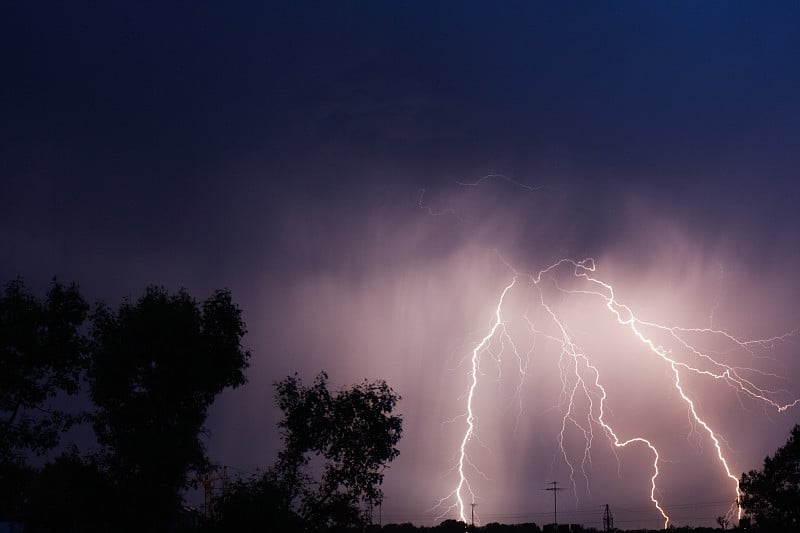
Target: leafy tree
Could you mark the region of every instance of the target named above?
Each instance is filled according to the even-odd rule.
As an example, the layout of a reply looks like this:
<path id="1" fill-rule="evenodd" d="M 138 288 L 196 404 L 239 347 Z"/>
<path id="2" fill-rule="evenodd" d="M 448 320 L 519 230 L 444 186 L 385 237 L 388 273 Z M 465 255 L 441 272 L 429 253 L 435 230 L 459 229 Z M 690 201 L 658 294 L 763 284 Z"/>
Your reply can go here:
<path id="1" fill-rule="evenodd" d="M 410 533 L 419 530 L 414 527 L 412 523 L 408 522 L 399 524 L 388 524 L 382 527 L 382 531 L 390 533 Z"/>
<path id="2" fill-rule="evenodd" d="M 78 419 L 77 415 L 72 415 L 48 405 L 48 401 L 62 394 L 76 394 L 79 389 L 81 371 L 85 364 L 85 337 L 79 333 L 89 308 L 75 285 L 65 286 L 56 281 L 52 283 L 44 301 L 40 301 L 28 291 L 21 280 L 17 279 L 7 284 L 0 296 L 0 463 L 23 462 L 27 453 L 43 454 L 57 445 L 61 433 Z"/>
<path id="3" fill-rule="evenodd" d="M 311 528 L 341 527 L 363 525 L 366 519 L 361 506 L 374 506 L 382 501 L 381 485 L 384 467 L 400 454 L 396 447 L 402 432 L 402 416 L 391 414 L 400 398 L 384 381 L 366 382 L 332 394 L 327 388 L 327 375 L 323 372 L 318 375 L 311 386 L 305 387 L 296 375 L 287 377 L 277 384 L 276 400 L 284 415 L 279 425 L 284 446 L 271 473 L 283 499 L 281 505 L 294 511 Z M 312 464 L 312 456 L 318 456 L 323 460 Z"/>
<path id="4" fill-rule="evenodd" d="M 165 530 L 179 508 L 181 491 L 186 486 L 188 472 L 201 469 L 204 462 L 204 447 L 199 437 L 210 406 L 218 394 L 227 387 L 236 387 L 245 383 L 244 369 L 248 366 L 249 353 L 239 344 L 246 331 L 240 309 L 232 302 L 230 292 L 223 290 L 217 291 L 200 305 L 183 290 L 171 295 L 163 288 L 149 287 L 136 303 L 124 302 L 116 312 L 102 305 L 93 313 L 92 356 L 88 374 L 91 396 L 96 406 L 93 424 L 99 443 L 105 447 L 104 461 L 113 480 L 118 501 L 122 504 L 120 522 L 131 529 L 152 531 Z"/>
<path id="5" fill-rule="evenodd" d="M 26 465 L 18 462 L 0 462 L 0 522 L 7 521 L 16 521 L 22 519 L 26 514 L 26 505 L 30 498 L 36 473 L 33 469 Z"/>
<path id="6" fill-rule="evenodd" d="M 468 530 L 469 527 L 467 523 L 465 522 L 453 519 L 447 519 L 442 522 L 436 527 L 436 531 L 440 531 L 446 533 L 462 533 Z"/>
<path id="7" fill-rule="evenodd" d="M 85 460 L 73 449 L 45 465 L 33 477 L 26 504 L 27 525 L 34 530 L 90 533 L 95 532 L 101 533 L 115 529 L 117 518 L 115 514 L 119 504 L 111 491 L 112 481 L 101 465 L 91 458 Z"/>
<path id="8" fill-rule="evenodd" d="M 774 532 L 783 531 L 800 531 L 800 425 L 795 425 L 786 444 L 778 449 L 773 457 L 765 457 L 763 470 L 753 470 L 748 473 L 743 473 L 740 482 L 740 487 L 742 491 L 741 504 L 745 512 L 761 530 Z"/>
<path id="9" fill-rule="evenodd" d="M 289 508 L 279 486 L 271 472 L 265 474 L 255 475 L 251 479 L 234 481 L 228 489 L 225 497 L 218 501 L 215 507 L 216 520 L 209 529 L 213 531 L 256 531 L 269 525 L 271 530 L 280 531 L 300 531 L 304 529 L 301 519 Z"/>

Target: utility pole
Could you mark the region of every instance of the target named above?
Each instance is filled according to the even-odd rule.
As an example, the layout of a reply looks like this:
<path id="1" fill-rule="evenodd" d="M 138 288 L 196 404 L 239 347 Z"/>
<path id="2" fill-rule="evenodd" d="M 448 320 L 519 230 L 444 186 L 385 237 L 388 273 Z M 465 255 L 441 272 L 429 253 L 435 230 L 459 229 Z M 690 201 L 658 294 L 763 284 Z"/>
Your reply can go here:
<path id="1" fill-rule="evenodd" d="M 473 502 L 472 504 L 471 502 L 471 515 L 472 529 L 474 532 L 475 527 L 474 510 L 474 509 L 477 504 Z"/>
<path id="2" fill-rule="evenodd" d="M 613 531 L 613 517 L 610 511 L 609 505 L 605 503 L 605 509 L 603 521 L 604 527 L 604 532 L 609 532 Z"/>
<path id="3" fill-rule="evenodd" d="M 553 492 L 554 500 L 554 525 L 557 525 L 557 492 L 565 489 L 557 487 L 558 483 L 557 481 L 554 481 L 547 484 L 553 486 L 551 487 L 545 488 L 541 490 L 551 491 Z"/>

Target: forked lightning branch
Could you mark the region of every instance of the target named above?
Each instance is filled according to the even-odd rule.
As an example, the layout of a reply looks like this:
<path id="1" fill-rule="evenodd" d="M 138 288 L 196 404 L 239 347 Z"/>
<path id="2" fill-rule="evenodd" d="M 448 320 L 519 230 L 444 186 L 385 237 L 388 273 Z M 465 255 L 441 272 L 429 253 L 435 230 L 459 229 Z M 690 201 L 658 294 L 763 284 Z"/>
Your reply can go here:
<path id="1" fill-rule="evenodd" d="M 480 422 L 475 413 L 481 379 L 488 379 L 480 370 L 488 358 L 496 362 L 500 355 L 514 357 L 520 375 L 528 372 L 531 353 L 518 348 L 518 330 L 510 327 L 511 322 L 524 324 L 526 334 L 545 339 L 558 350 L 557 363 L 560 380 L 560 432 L 554 436 L 562 459 L 568 470 L 573 490 L 580 479 L 588 480 L 586 466 L 591 460 L 593 447 L 605 443 L 616 455 L 637 447 L 649 455 L 649 497 L 653 510 L 661 519 L 665 528 L 670 525 L 670 517 L 659 495 L 660 476 L 668 467 L 654 438 L 615 428 L 606 381 L 593 354 L 584 350 L 574 336 L 560 303 L 569 298 L 580 297 L 608 317 L 641 348 L 637 356 L 646 358 L 646 364 L 658 365 L 667 376 L 672 400 L 681 404 L 697 437 L 711 444 L 712 458 L 721 473 L 731 503 L 726 519 L 741 518 L 739 481 L 727 456 L 725 441 L 697 404 L 688 375 L 727 388 L 774 411 L 784 411 L 799 404 L 800 399 L 789 397 L 785 391 L 770 390 L 759 384 L 778 377 L 749 366 L 737 366 L 722 359 L 734 352 L 752 357 L 787 339 L 793 332 L 766 339 L 744 340 L 723 329 L 682 327 L 649 321 L 616 297 L 612 284 L 600 278 L 594 259 L 561 259 L 537 273 L 524 273 L 507 264 L 509 280 L 497 295 L 492 319 L 470 353 L 466 354 L 462 366 L 466 371 L 464 412 L 456 421 L 464 421 L 454 468 L 458 478 L 452 492 L 437 503 L 441 517 L 456 515 L 462 521 L 469 521 L 484 475 L 474 452 L 479 443 Z M 577 431 L 581 436 L 583 453 L 571 455 L 566 444 L 568 431 Z M 527 300 L 526 311 L 521 313 L 507 302 L 513 295 Z M 712 344 L 725 346 L 724 350 L 709 350 L 703 347 Z"/>

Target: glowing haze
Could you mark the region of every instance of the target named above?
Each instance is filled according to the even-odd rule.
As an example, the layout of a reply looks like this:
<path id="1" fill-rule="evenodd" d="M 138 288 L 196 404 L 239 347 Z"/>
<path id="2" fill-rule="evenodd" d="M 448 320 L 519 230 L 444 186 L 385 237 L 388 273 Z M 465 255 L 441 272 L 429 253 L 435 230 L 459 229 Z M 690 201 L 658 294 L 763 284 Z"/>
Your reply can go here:
<path id="1" fill-rule="evenodd" d="M 719 514 L 737 519 L 738 477 L 771 450 L 752 438 L 755 431 L 778 435 L 796 420 L 797 372 L 793 367 L 796 290 L 781 265 L 767 264 L 755 272 L 736 263 L 736 252 L 721 242 L 713 249 L 701 248 L 685 228 L 656 217 L 638 219 L 646 203 L 621 199 L 629 224 L 606 251 L 591 258 L 563 253 L 573 244 L 552 231 L 568 226 L 568 219 L 541 208 L 541 225 L 522 224 L 546 193 L 494 178 L 471 190 L 454 183 L 443 198 L 407 206 L 404 214 L 375 205 L 341 220 L 323 237 L 337 243 L 357 242 L 334 269 L 301 277 L 284 291 L 283 317 L 268 329 L 277 336 L 276 351 L 303 357 L 304 367 L 330 369 L 335 382 L 345 384 L 355 376 L 383 376 L 404 395 L 405 432 L 399 460 L 387 473 L 383 520 L 434 523 L 445 518 L 470 519 L 473 502 L 478 522 L 552 521 L 552 494 L 542 490 L 554 479 L 566 490 L 559 494 L 559 520 L 600 525 L 602 505 L 609 502 L 621 527 L 663 527 L 669 524 L 712 523 Z M 280 361 L 287 373 L 295 369 L 298 360 Z"/>
<path id="2" fill-rule="evenodd" d="M 650 352 L 671 368 L 671 383 L 679 397 L 672 400 L 684 403 L 692 430 L 704 433 L 694 438 L 708 439 L 725 474 L 732 482 L 731 504 L 724 516 L 729 520 L 742 518 L 738 502 L 740 494 L 738 479 L 732 472 L 719 436 L 700 413 L 695 400 L 690 396 L 682 373 L 686 372 L 722 382 L 738 394 L 763 403 L 781 412 L 798 405 L 800 400 L 753 383 L 775 376 L 755 368 L 720 362 L 722 354 L 731 360 L 738 351 L 757 359 L 757 352 L 770 351 L 793 335 L 794 331 L 764 339 L 740 340 L 726 331 L 709 326 L 686 328 L 645 321 L 636 316 L 629 306 L 618 301 L 611 285 L 595 277 L 596 265 L 592 257 L 580 260 L 562 259 L 533 275 L 524 275 L 513 269 L 512 280 L 499 294 L 494 318 L 487 334 L 477 343 L 469 358 L 469 382 L 464 415 L 466 427 L 458 452 L 458 485 L 440 505 L 451 497 L 456 501 L 448 509 L 457 509 L 460 520 L 467 521 L 467 504 L 474 507 L 477 496 L 470 482 L 469 468 L 481 476 L 486 476 L 471 459 L 469 449 L 477 434 L 478 387 L 483 359 L 488 355 L 497 364 L 498 380 L 502 377 L 502 358 L 510 356 L 518 381 L 516 394 L 521 398 L 520 388 L 524 386 L 532 361 L 549 341 L 555 344 L 559 355 L 556 362 L 562 387 L 557 404 L 563 415 L 558 437 L 559 448 L 576 498 L 578 477 L 585 485 L 586 492 L 591 496 L 591 484 L 587 468 L 592 466 L 592 449 L 595 443 L 595 430 L 604 433 L 611 446 L 622 449 L 635 444 L 646 446 L 653 456 L 649 493 L 652 502 L 668 528 L 671 520 L 662 505 L 658 482 L 662 460 L 655 442 L 640 435 L 621 439 L 608 418 L 608 397 L 596 358 L 585 352 L 571 334 L 567 318 L 559 311 L 567 294 L 598 298 L 621 326 L 629 328 L 634 337 L 643 343 L 645 355 Z M 509 317 L 509 297 L 518 285 L 528 285 L 523 291 L 530 303 L 519 316 L 524 335 L 512 334 L 515 320 Z M 625 372 L 632 381 L 637 378 L 628 373 L 624 353 L 616 353 L 606 372 Z M 568 450 L 569 432 L 576 432 L 583 445 L 582 453 L 572 459 Z M 546 296 L 548 285 L 556 292 L 556 298 Z M 704 348 L 693 337 L 700 338 L 703 344 L 720 348 Z M 649 409 L 638 414 L 647 417 L 654 415 Z M 556 482 L 552 482 L 552 490 L 559 490 Z M 561 273 L 565 267 L 570 280 Z M 584 342 L 594 344 L 590 335 Z M 554 494 L 554 521 L 556 500 Z"/>

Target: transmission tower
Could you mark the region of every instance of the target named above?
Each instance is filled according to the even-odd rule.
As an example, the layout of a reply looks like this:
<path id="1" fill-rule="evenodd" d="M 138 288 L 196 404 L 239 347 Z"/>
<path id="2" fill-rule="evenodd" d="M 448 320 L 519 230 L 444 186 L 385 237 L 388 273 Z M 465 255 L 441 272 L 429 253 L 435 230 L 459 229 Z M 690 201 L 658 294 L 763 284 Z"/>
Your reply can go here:
<path id="1" fill-rule="evenodd" d="M 606 503 L 603 521 L 604 527 L 604 532 L 613 532 L 613 516 L 610 511 L 609 505 Z"/>
<path id="2" fill-rule="evenodd" d="M 565 489 L 557 487 L 558 483 L 557 481 L 554 481 L 547 484 L 553 486 L 551 487 L 545 488 L 541 490 L 551 491 L 553 492 L 554 500 L 554 525 L 557 525 L 557 492 Z"/>
<path id="3" fill-rule="evenodd" d="M 202 484 L 204 492 L 204 515 L 206 519 L 211 519 L 213 514 L 213 508 L 214 494 L 215 490 L 219 490 L 215 486 L 215 482 L 220 481 L 222 484 L 222 495 L 223 497 L 227 496 L 228 486 L 228 479 L 227 466 L 223 466 L 222 473 L 216 476 L 207 473 L 201 478 L 199 480 Z"/>

